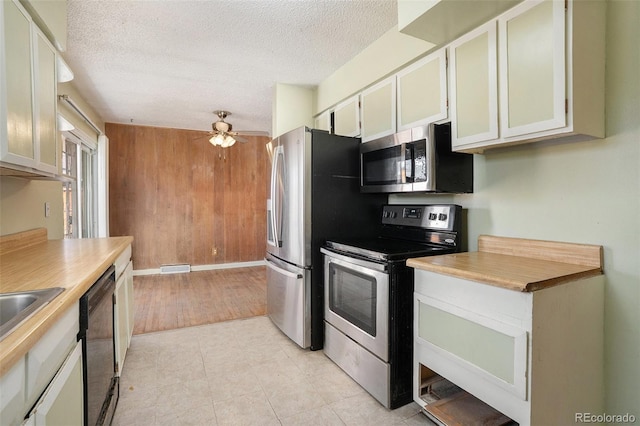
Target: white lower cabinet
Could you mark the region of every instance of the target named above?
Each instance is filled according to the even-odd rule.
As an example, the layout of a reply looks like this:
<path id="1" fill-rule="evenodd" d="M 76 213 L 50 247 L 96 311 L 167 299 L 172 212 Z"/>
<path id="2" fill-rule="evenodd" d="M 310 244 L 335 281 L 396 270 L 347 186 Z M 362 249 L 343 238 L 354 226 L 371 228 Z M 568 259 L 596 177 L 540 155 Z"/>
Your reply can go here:
<path id="1" fill-rule="evenodd" d="M 130 344 L 133 327 L 133 311 L 132 264 L 130 261 L 123 273 L 116 281 L 114 315 L 116 359 L 116 373 L 119 377 L 121 373 L 128 348 Z"/>
<path id="2" fill-rule="evenodd" d="M 133 277 L 133 267 L 130 259 L 131 253 L 131 247 L 128 247 L 123 253 L 115 262 L 116 270 L 116 282 L 114 312 L 114 337 L 116 368 L 116 374 L 120 376 L 123 368 L 127 350 L 128 350 L 133 332 L 134 318 Z"/>
<path id="3" fill-rule="evenodd" d="M 70 307 L 66 312 L 56 323 L 29 351 L 26 356 L 26 409 L 31 408 L 47 386 L 77 342 L 77 335 L 79 331 L 79 302 Z"/>
<path id="4" fill-rule="evenodd" d="M 438 273 L 416 269 L 414 303 L 414 401 L 425 408 L 429 402 L 425 397 L 425 383 L 432 382 L 435 373 L 489 406 L 523 425 L 573 424 L 577 413 L 602 413 L 603 296 L 604 280 L 602 276 L 579 280 L 531 292 L 522 292 L 484 284 Z"/>
<path id="5" fill-rule="evenodd" d="M 19 424 L 24 417 L 23 407 L 25 406 L 25 359 L 23 356 L 11 369 L 0 378 L 0 425 L 12 425 Z"/>
<path id="6" fill-rule="evenodd" d="M 71 425 L 82 425 L 84 420 L 83 389 L 82 356 L 82 345 L 79 341 L 64 362 L 30 414 L 25 424 L 38 426 Z"/>
<path id="7" fill-rule="evenodd" d="M 31 349 L 5 374 L 0 379 L 0 426 L 10 426 L 23 424 L 32 425 L 82 425 L 84 417 L 83 404 L 82 344 L 76 340 L 79 329 L 79 303 L 71 306 Z"/>

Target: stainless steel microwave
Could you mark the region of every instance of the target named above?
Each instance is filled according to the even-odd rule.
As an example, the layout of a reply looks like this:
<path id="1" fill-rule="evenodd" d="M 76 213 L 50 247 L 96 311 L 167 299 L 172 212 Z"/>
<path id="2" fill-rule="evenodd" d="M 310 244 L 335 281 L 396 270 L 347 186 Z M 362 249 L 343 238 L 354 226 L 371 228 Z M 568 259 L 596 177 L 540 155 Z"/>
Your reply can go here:
<path id="1" fill-rule="evenodd" d="M 360 144 L 361 174 L 361 192 L 397 193 L 406 192 L 462 193 L 473 193 L 473 154 L 456 153 L 451 151 L 451 141 L 450 122 L 417 127 L 365 143 Z"/>

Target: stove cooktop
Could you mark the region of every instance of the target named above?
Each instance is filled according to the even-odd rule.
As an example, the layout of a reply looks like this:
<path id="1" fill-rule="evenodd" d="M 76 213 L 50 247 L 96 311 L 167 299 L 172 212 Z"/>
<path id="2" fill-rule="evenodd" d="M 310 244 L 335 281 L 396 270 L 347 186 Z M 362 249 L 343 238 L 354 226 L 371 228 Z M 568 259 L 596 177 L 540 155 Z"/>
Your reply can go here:
<path id="1" fill-rule="evenodd" d="M 458 245 L 460 240 L 461 218 L 461 206 L 450 204 L 439 204 L 435 205 L 386 205 L 382 206 L 381 223 L 381 231 L 379 235 L 364 239 L 344 241 L 326 241 L 325 248 L 347 255 L 380 262 L 395 261 L 402 261 L 409 258 L 453 253 L 459 250 Z"/>
<path id="2" fill-rule="evenodd" d="M 441 246 L 382 237 L 377 238 L 357 240 L 347 242 L 327 241 L 326 247 L 332 250 L 362 257 L 369 259 L 381 261 L 392 261 L 405 260 L 409 258 L 436 255 L 452 253 L 456 251 L 454 247 Z"/>

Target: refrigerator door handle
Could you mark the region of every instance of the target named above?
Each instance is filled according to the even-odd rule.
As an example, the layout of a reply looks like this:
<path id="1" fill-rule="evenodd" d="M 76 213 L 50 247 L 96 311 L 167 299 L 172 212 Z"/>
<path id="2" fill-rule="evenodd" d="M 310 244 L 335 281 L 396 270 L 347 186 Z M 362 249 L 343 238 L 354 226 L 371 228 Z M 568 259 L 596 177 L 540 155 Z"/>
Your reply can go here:
<path id="1" fill-rule="evenodd" d="M 284 152 L 282 146 L 277 146 L 274 153 L 274 159 L 271 172 L 271 188 L 272 200 L 271 219 L 273 227 L 274 237 L 273 235 L 275 247 L 282 247 L 282 240 L 281 236 L 282 230 L 281 224 L 283 211 L 282 206 L 282 192 L 284 192 L 284 188 L 279 188 L 278 183 L 279 179 L 281 182 L 280 186 L 285 186 L 285 181 L 284 170 L 280 174 L 280 162 L 283 161 Z"/>
<path id="2" fill-rule="evenodd" d="M 268 264 L 267 266 L 273 269 L 279 273 L 286 276 L 297 279 L 302 279 L 303 275 L 298 273 L 294 273 L 279 267 L 273 262 L 268 259 L 264 259 Z"/>

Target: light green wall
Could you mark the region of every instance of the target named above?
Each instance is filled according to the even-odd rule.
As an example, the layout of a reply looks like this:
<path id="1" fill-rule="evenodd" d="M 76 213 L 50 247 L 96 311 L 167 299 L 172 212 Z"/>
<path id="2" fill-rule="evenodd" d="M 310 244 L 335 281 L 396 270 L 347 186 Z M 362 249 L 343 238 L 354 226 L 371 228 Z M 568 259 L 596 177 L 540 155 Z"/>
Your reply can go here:
<path id="1" fill-rule="evenodd" d="M 612 0 L 608 2 L 607 18 L 606 109 L 607 138 L 595 141 L 561 144 L 524 145 L 475 156 L 475 190 L 473 194 L 453 196 L 390 196 L 390 203 L 417 202 L 423 203 L 455 202 L 467 209 L 469 250 L 477 250 L 477 236 L 483 234 L 603 245 L 606 277 L 605 324 L 605 348 L 606 414 L 632 413 L 640 420 L 640 285 L 640 63 L 640 2 Z"/>
<path id="2" fill-rule="evenodd" d="M 63 206 L 62 183 L 55 181 L 33 180 L 2 176 L 0 180 L 0 235 L 6 235 L 41 227 L 47 228 L 49 239 L 63 239 Z M 50 216 L 45 218 L 45 202 L 50 202 Z"/>
<path id="3" fill-rule="evenodd" d="M 278 83 L 274 86 L 273 93 L 272 118 L 272 137 L 277 137 L 293 129 L 303 126 L 313 127 L 314 122 L 313 117 L 313 91 L 311 88 L 287 84 Z"/>

